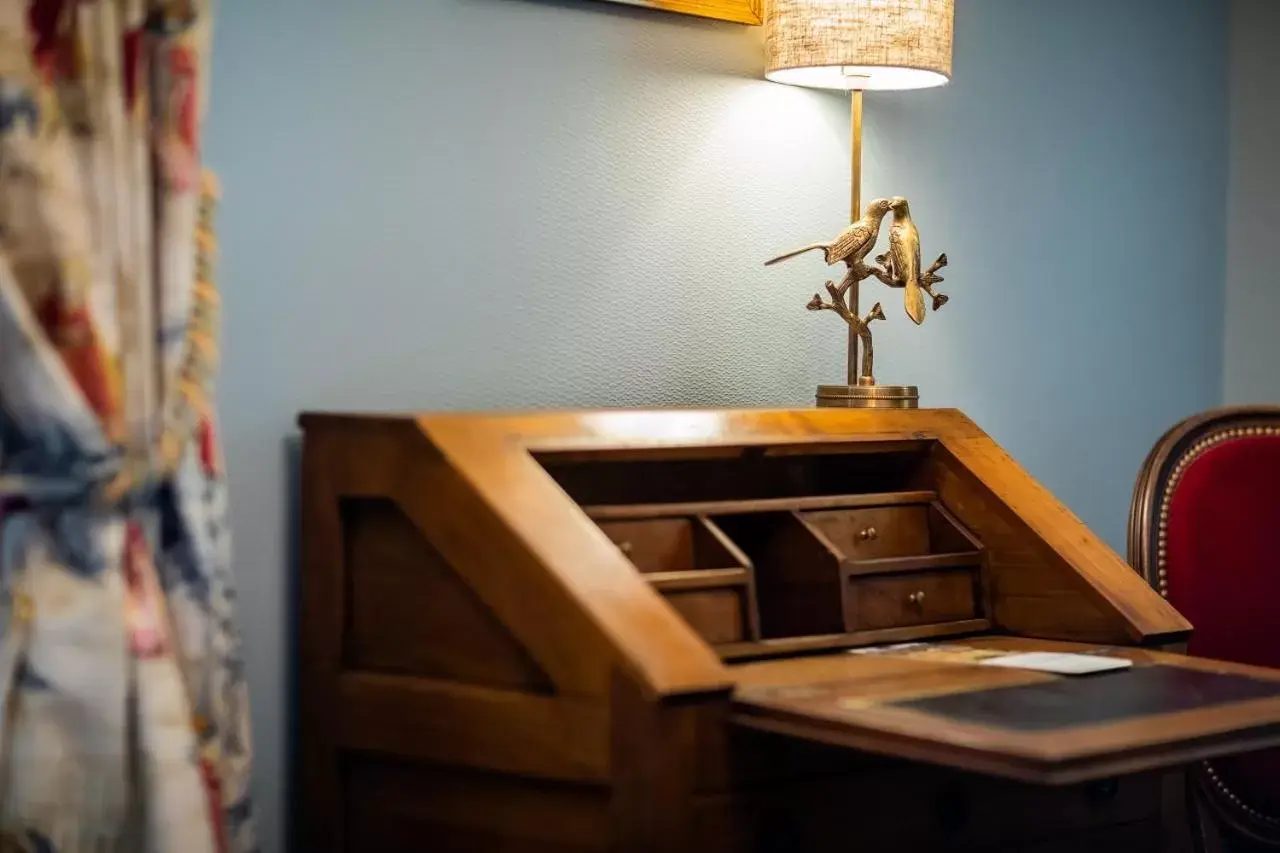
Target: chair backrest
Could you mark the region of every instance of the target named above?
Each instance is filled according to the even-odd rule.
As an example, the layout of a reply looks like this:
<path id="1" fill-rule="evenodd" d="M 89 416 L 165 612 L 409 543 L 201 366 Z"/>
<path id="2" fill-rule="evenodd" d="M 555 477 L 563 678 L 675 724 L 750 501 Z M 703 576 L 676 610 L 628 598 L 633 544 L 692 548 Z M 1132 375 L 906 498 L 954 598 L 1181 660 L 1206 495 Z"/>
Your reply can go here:
<path id="1" fill-rule="evenodd" d="M 1128 545 L 1130 563 L 1194 625 L 1188 652 L 1199 656 L 1280 668 L 1280 407 L 1243 407 L 1211 411 L 1185 420 L 1166 433 L 1150 453 L 1139 476 L 1131 508 Z M 1280 750 L 1271 750 L 1202 764 L 1197 778 L 1211 806 L 1227 823 L 1255 839 L 1280 846 Z"/>

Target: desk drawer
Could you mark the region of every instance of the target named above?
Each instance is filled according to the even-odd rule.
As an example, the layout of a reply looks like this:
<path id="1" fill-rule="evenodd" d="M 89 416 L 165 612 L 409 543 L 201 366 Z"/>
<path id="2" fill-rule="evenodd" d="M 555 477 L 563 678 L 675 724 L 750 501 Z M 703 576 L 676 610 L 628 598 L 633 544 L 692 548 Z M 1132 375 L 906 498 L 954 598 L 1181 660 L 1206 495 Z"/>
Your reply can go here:
<path id="1" fill-rule="evenodd" d="M 931 552 L 927 505 L 826 510 L 803 513 L 804 520 L 823 534 L 841 554 L 853 559 L 862 560 L 923 555 Z"/>
<path id="2" fill-rule="evenodd" d="M 976 612 L 974 588 L 976 577 L 968 568 L 946 571 L 910 573 L 881 576 L 861 576 L 845 573 L 842 585 L 845 631 L 856 631 L 921 625 L 975 618 Z"/>

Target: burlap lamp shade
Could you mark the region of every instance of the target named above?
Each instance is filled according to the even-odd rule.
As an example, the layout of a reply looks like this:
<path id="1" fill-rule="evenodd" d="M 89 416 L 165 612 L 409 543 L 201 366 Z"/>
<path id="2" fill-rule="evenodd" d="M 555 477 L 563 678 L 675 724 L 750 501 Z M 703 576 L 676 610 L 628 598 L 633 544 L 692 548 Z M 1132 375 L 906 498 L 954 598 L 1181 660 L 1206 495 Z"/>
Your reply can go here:
<path id="1" fill-rule="evenodd" d="M 847 90 L 908 89 L 945 85 L 951 77 L 954 0 L 769 0 L 766 22 L 766 77 L 773 81 L 801 86 Z"/>

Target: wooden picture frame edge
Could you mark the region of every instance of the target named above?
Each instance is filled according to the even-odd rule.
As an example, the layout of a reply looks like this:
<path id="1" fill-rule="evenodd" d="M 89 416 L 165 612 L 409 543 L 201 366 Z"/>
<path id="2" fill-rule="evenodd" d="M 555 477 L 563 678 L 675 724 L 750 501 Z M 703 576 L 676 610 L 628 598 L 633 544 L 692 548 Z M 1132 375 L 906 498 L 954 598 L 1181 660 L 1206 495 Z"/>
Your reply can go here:
<path id="1" fill-rule="evenodd" d="M 765 0 L 607 0 L 607 1 L 644 8 L 732 22 L 755 26 L 761 25 L 764 19 L 763 8 Z"/>

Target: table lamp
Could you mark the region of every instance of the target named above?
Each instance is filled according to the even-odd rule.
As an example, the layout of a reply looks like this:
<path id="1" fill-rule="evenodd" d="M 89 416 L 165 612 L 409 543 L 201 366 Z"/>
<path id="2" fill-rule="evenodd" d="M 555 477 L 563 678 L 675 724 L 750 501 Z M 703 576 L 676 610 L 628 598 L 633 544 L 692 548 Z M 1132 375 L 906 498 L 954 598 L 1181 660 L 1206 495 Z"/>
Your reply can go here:
<path id="1" fill-rule="evenodd" d="M 828 282 L 829 302 L 816 293 L 807 308 L 833 310 L 849 324 L 847 386 L 819 386 L 818 406 L 915 407 L 918 396 L 915 386 L 877 386 L 872 376 L 870 322 L 885 317 L 878 303 L 865 318 L 858 316 L 859 281 L 873 275 L 888 286 L 905 288 L 908 315 L 918 324 L 925 317 L 922 290 L 933 295 L 935 311 L 948 297 L 932 293 L 937 270 L 947 262 L 943 254 L 927 272 L 919 269 L 919 242 L 905 198 L 877 200 L 861 219 L 862 91 L 924 88 L 946 84 L 951 77 L 954 0 L 770 0 L 766 18 L 766 79 L 799 86 L 851 91 L 852 148 L 851 219 L 856 224 L 830 243 L 813 245 L 774 259 L 772 263 L 811 249 L 822 248 L 829 264 L 844 260 L 850 271 L 839 288 Z M 878 238 L 880 220 L 891 208 L 896 213 L 890 236 L 890 251 L 877 259 L 882 269 L 861 263 Z M 871 243 L 852 255 L 842 252 L 868 236 Z M 859 363 L 859 341 L 865 350 Z"/>

